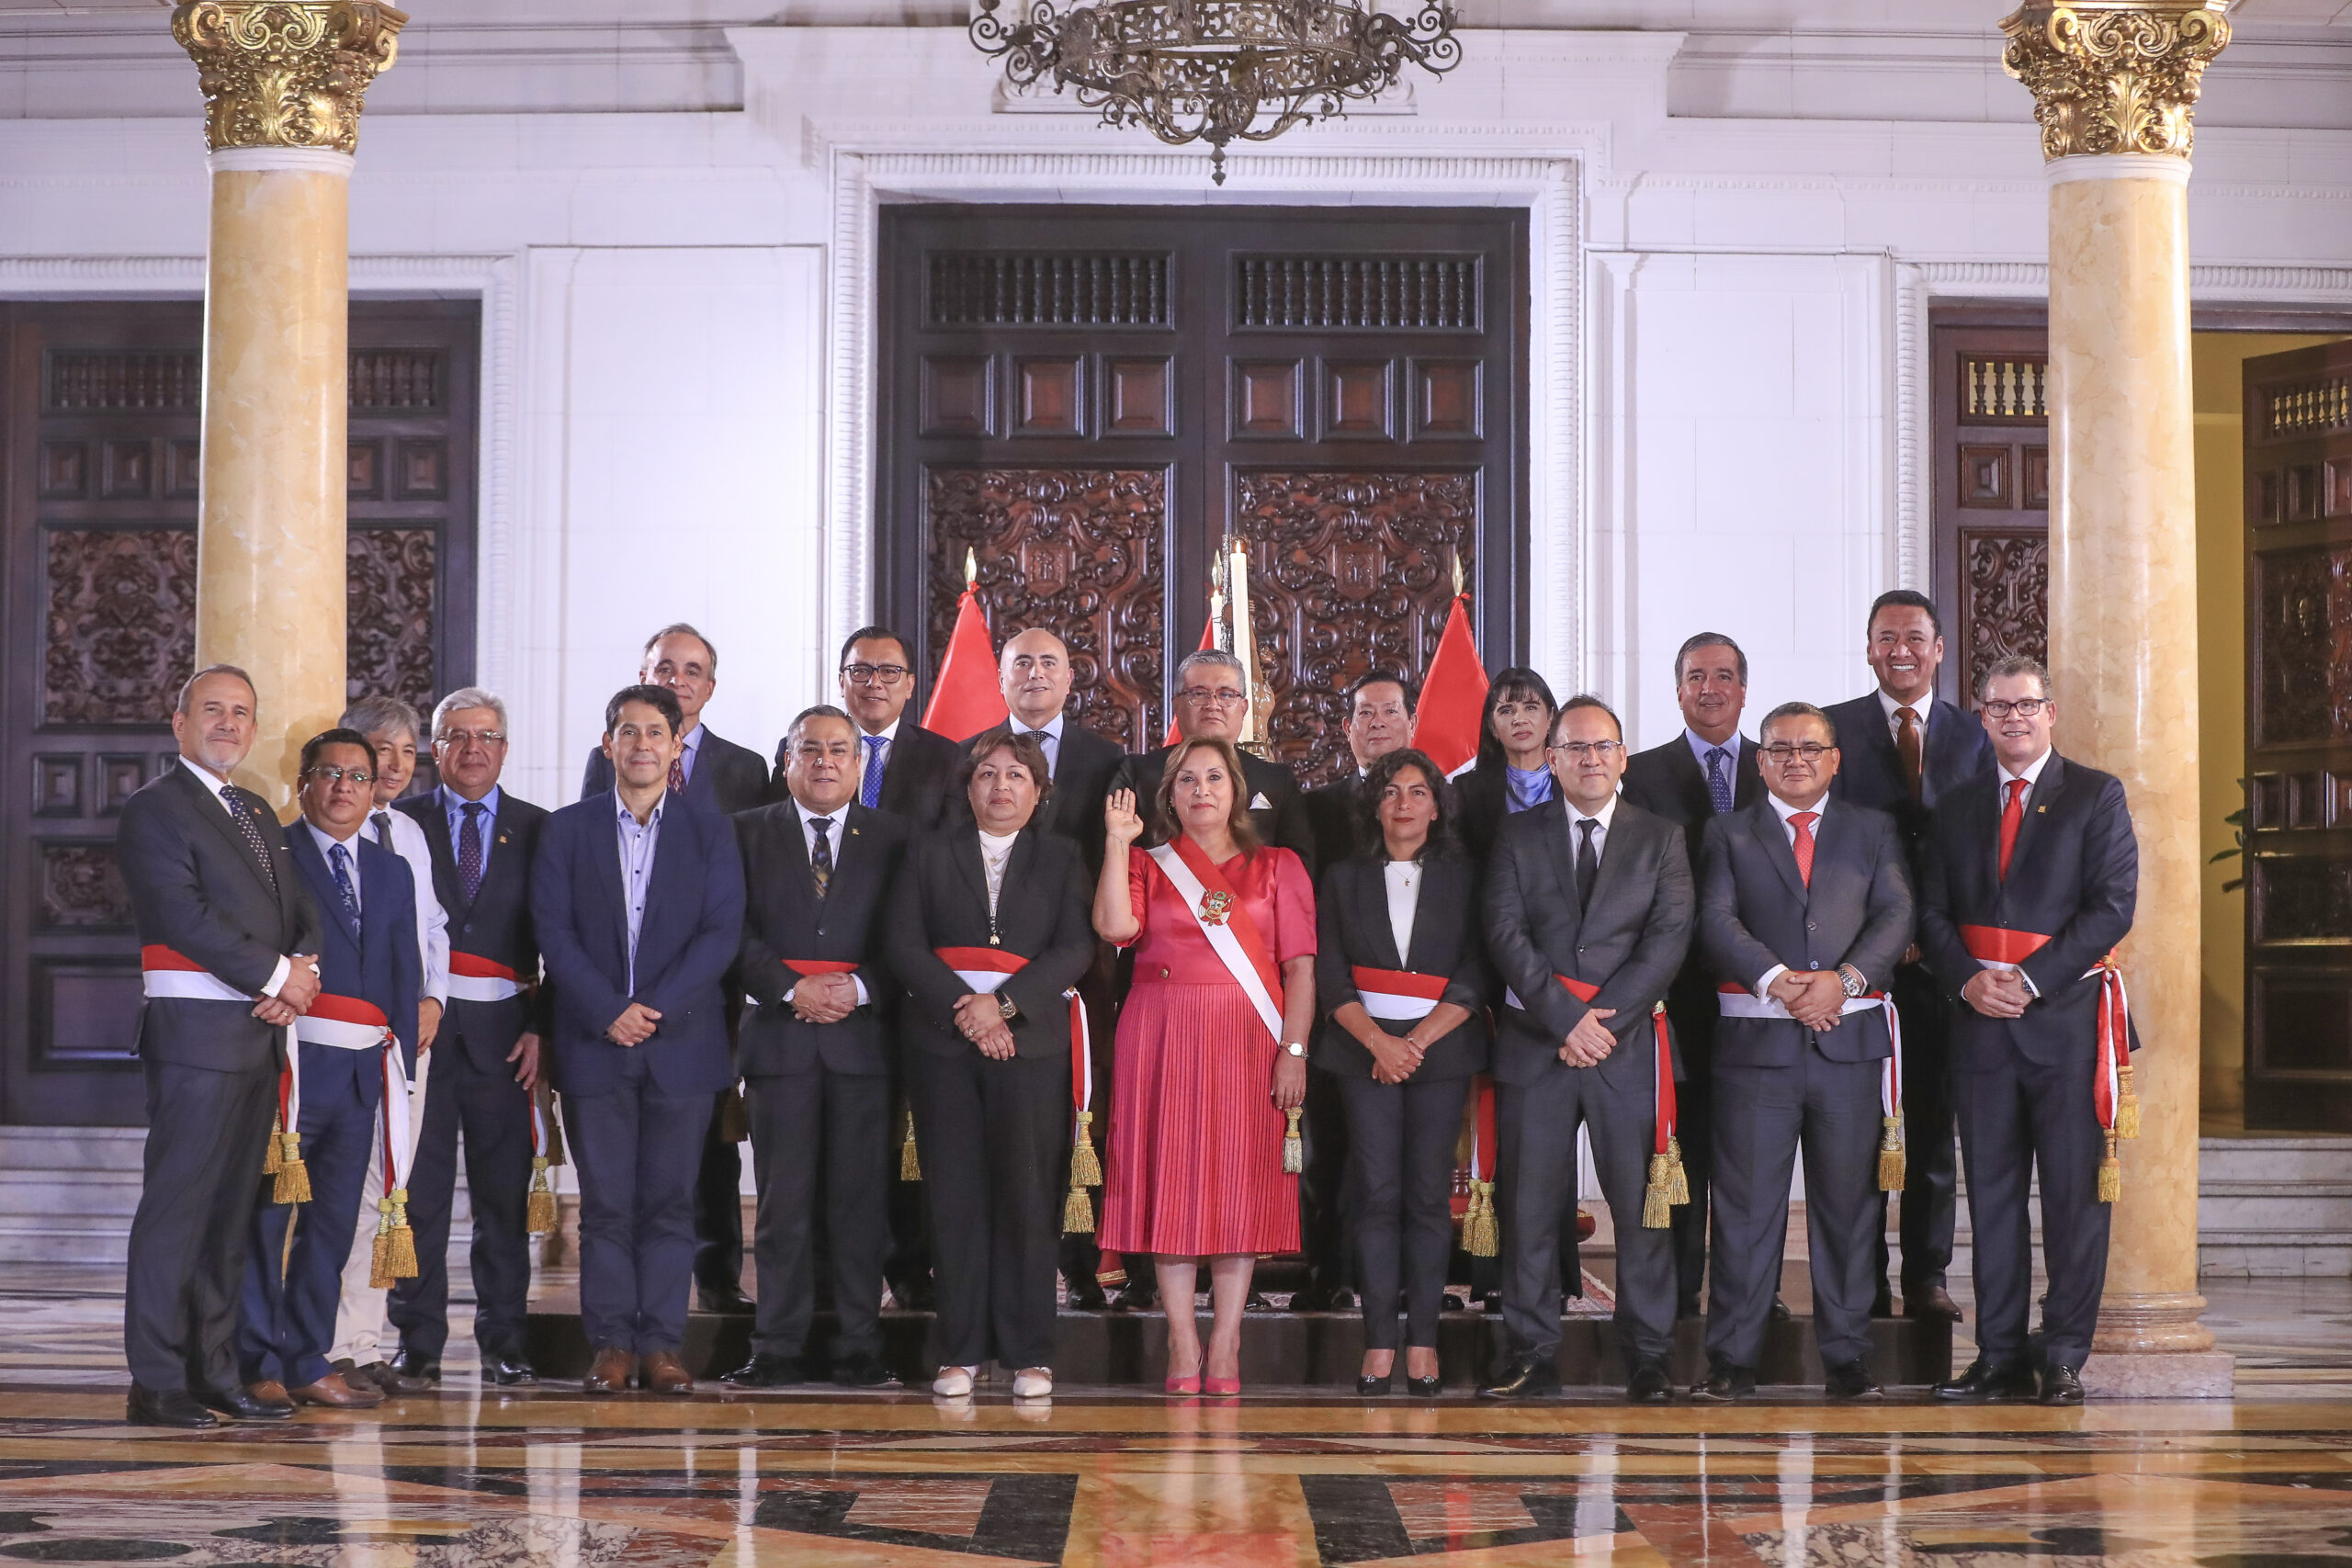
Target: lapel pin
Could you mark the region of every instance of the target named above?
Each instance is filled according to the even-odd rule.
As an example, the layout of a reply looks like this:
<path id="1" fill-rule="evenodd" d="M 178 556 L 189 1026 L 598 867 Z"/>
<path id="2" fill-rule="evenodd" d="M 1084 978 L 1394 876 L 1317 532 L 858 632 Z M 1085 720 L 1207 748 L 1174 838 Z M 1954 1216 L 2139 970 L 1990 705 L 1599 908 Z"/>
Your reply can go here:
<path id="1" fill-rule="evenodd" d="M 2037 806 L 2037 814 L 2046 813 L 2046 806 Z"/>

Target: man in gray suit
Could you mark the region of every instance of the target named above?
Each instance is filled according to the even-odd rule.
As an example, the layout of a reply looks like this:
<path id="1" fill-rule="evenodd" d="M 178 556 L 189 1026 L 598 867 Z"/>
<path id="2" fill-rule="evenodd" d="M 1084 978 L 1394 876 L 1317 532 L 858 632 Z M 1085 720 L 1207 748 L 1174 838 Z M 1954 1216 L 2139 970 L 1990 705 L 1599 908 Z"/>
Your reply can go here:
<path id="1" fill-rule="evenodd" d="M 1557 1392 L 1561 1332 L 1558 1228 L 1563 1204 L 1574 1204 L 1578 1123 L 1589 1128 L 1596 1166 L 1614 1224 L 1618 1266 L 1617 1337 L 1634 1364 L 1627 1396 L 1642 1404 L 1671 1399 L 1667 1363 L 1676 1311 L 1676 1272 L 1669 1231 L 1641 1224 L 1645 1184 L 1657 1128 L 1658 1047 L 1652 1019 L 1686 954 L 1693 924 L 1693 888 L 1682 829 L 1617 797 L 1627 758 L 1618 718 L 1597 696 L 1577 696 L 1559 710 L 1547 753 L 1559 793 L 1552 801 L 1503 819 L 1487 872 L 1485 919 L 1491 962 L 1510 988 L 1493 1063 L 1498 1089 L 1498 1195 L 1503 1232 L 1503 1310 L 1513 1358 L 1484 1395 L 1506 1400 Z"/>
<path id="2" fill-rule="evenodd" d="M 1817 707 L 1792 702 L 1772 710 L 1759 728 L 1759 759 L 1766 799 L 1708 822 L 1702 852 L 1698 935 L 1707 964 L 1721 981 L 1713 1068 L 1717 1103 L 1741 1109 L 1713 1125 L 1715 1190 L 1706 1341 L 1712 1367 L 1691 1397 L 1723 1404 L 1752 1394 L 1784 1248 L 1791 1171 L 1803 1144 L 1815 1325 L 1829 1396 L 1847 1401 L 1882 1396 L 1868 1365 L 1871 1306 L 1875 1286 L 1883 1082 L 1894 1049 L 1883 990 L 1912 940 L 1913 897 L 1901 836 L 1891 814 L 1827 797 L 1840 759 L 1834 726 Z"/>
<path id="3" fill-rule="evenodd" d="M 320 993 L 321 915 L 288 855 L 277 821 L 260 797 L 228 782 L 257 738 L 257 695 L 249 676 L 231 665 L 199 670 L 182 689 L 172 721 L 179 760 L 125 803 L 116 848 L 141 945 L 144 996 L 138 1037 L 149 1122 L 141 1199 L 131 1225 L 126 1285 L 125 1348 L 133 1381 L 127 1413 L 130 1423 L 197 1429 L 217 1426 L 215 1411 L 242 1419 L 287 1419 L 293 1404 L 252 1394 L 239 1379 L 234 1337 L 252 1213 L 276 1104 L 284 1032 Z"/>

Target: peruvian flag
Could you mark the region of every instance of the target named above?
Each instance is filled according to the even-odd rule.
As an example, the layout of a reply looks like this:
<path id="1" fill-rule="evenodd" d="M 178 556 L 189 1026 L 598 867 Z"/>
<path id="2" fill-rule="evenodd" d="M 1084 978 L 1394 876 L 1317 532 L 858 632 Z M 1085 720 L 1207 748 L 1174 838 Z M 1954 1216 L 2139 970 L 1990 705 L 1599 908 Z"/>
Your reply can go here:
<path id="1" fill-rule="evenodd" d="M 1484 705 L 1489 684 L 1470 626 L 1467 594 L 1457 594 L 1419 695 L 1411 740 L 1452 778 L 1470 767 L 1477 758 Z"/>
<path id="2" fill-rule="evenodd" d="M 1209 650 L 1216 647 L 1216 623 L 1213 616 L 1205 626 L 1197 650 Z M 1182 738 L 1181 729 L 1171 712 L 1171 718 L 1163 742 L 1163 746 L 1174 746 Z"/>
<path id="3" fill-rule="evenodd" d="M 1008 721 L 1009 714 L 999 682 L 997 662 L 985 615 L 978 601 L 976 589 L 968 586 L 960 598 L 956 624 L 922 726 L 958 742 Z"/>

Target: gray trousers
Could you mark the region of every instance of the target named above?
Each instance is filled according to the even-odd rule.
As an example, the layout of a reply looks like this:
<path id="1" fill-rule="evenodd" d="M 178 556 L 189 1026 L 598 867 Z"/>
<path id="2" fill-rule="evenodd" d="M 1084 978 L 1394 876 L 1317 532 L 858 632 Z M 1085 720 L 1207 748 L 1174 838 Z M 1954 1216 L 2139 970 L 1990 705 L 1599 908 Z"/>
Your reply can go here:
<path id="1" fill-rule="evenodd" d="M 1504 1320 L 1513 1355 L 1553 1359 L 1562 1338 L 1558 1233 L 1564 1209 L 1572 1211 L 1576 1201 L 1577 1131 L 1580 1123 L 1589 1131 L 1595 1162 L 1614 1227 L 1618 1273 L 1615 1325 L 1619 1343 L 1633 1359 L 1664 1359 L 1670 1348 L 1676 1307 L 1676 1269 L 1670 1229 L 1645 1230 L 1639 1221 L 1656 1125 L 1654 1089 L 1646 1072 L 1634 1089 L 1613 1089 L 1595 1069 L 1562 1067 L 1528 1088 L 1498 1082 L 1498 1207 L 1502 1235 Z"/>
<path id="2" fill-rule="evenodd" d="M 1833 1367 L 1866 1359 L 1870 1347 L 1870 1314 L 1877 1282 L 1877 1235 L 1883 1221 L 1877 1179 L 1882 1064 L 1830 1062 L 1809 1042 L 1792 1066 L 1714 1066 L 1713 1203 L 1706 1346 L 1711 1357 L 1751 1370 L 1758 1367 L 1783 1258 L 1792 1173 L 1801 1145 L 1804 1156 L 1815 1325 L 1823 1363 Z"/>

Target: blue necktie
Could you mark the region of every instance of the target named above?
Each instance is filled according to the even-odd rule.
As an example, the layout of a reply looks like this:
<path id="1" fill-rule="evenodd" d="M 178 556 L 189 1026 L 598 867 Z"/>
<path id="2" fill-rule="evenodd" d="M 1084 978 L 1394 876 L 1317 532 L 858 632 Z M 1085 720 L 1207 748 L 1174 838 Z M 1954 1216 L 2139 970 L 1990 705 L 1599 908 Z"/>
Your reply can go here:
<path id="1" fill-rule="evenodd" d="M 1714 747 L 1706 753 L 1708 786 L 1714 812 L 1720 815 L 1733 810 L 1734 799 L 1733 787 L 1724 766 L 1727 752 L 1724 747 Z"/>
<path id="2" fill-rule="evenodd" d="M 866 736 L 862 739 L 868 750 L 860 787 L 859 804 L 869 809 L 878 808 L 885 766 L 884 755 L 888 741 L 885 737 Z"/>
<path id="3" fill-rule="evenodd" d="M 331 845 L 329 852 L 329 863 L 345 912 L 355 931 L 360 923 L 360 908 L 355 886 L 350 877 L 350 854 L 341 843 Z"/>

